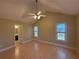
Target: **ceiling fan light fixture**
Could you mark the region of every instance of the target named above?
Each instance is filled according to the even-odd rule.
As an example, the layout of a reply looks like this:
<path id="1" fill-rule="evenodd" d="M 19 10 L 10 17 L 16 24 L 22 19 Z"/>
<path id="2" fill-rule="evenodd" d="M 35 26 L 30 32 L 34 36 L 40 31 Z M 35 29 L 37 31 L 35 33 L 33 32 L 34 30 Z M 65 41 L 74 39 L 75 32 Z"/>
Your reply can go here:
<path id="1" fill-rule="evenodd" d="M 37 20 L 38 20 L 42 17 L 39 15 L 34 15 L 34 19 Z"/>
<path id="2" fill-rule="evenodd" d="M 39 15 L 43 12 L 41 11 L 40 11 L 36 14 Z"/>
<path id="3" fill-rule="evenodd" d="M 36 20 L 42 19 L 40 18 L 42 17 L 46 17 L 46 15 L 44 15 L 38 14 L 40 15 L 34 14 L 33 18 Z"/>
<path id="4" fill-rule="evenodd" d="M 37 19 L 37 17 L 38 16 L 34 15 L 34 19 Z"/>
<path id="5" fill-rule="evenodd" d="M 36 18 L 39 20 L 41 18 L 40 15 Z"/>

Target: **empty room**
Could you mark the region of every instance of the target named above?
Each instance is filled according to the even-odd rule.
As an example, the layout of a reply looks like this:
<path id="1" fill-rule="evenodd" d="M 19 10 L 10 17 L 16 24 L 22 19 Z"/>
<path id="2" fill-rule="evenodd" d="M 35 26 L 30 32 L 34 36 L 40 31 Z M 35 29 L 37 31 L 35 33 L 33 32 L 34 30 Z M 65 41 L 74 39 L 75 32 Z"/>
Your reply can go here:
<path id="1" fill-rule="evenodd" d="M 0 0 L 0 59 L 79 59 L 79 0 Z"/>

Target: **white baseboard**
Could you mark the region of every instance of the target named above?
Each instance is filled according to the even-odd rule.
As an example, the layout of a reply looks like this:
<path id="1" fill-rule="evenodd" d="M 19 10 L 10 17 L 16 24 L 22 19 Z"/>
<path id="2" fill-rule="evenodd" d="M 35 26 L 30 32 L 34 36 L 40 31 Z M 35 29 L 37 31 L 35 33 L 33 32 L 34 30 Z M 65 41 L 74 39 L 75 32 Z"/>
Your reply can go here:
<path id="1" fill-rule="evenodd" d="M 51 44 L 52 45 L 59 46 L 65 48 L 76 50 L 78 49 L 71 47 L 64 45 L 59 44 L 46 41 L 40 40 L 35 40 L 43 43 Z"/>
<path id="2" fill-rule="evenodd" d="M 16 46 L 14 45 L 8 47 L 7 48 L 1 49 L 0 48 L 0 52 L 2 52 L 10 49 Z"/>
<path id="3" fill-rule="evenodd" d="M 11 45 L 13 46 L 6 47 L 8 48 L 0 49 L 0 53 L 1 52 L 11 49 L 10 48 L 16 47 L 16 45 Z M 31 42 L 33 40 L 28 40 L 23 42 L 22 43 L 22 44 Z"/>
<path id="4" fill-rule="evenodd" d="M 23 42 L 21 43 L 23 44 L 28 43 L 32 41 L 33 40 L 27 40 Z"/>

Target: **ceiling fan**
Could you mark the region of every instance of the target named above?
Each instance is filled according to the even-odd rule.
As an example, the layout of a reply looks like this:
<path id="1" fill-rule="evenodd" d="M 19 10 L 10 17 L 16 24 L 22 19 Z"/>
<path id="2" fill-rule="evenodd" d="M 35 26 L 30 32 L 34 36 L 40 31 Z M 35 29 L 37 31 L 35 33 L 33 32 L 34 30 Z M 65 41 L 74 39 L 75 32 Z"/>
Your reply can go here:
<path id="1" fill-rule="evenodd" d="M 39 9 L 38 6 L 38 0 L 35 0 L 35 13 L 29 13 L 29 16 L 33 17 L 33 19 L 37 21 L 41 19 L 41 17 L 46 17 L 46 15 L 44 15 L 43 16 L 42 11 L 37 10 Z"/>
<path id="2" fill-rule="evenodd" d="M 43 15 L 41 11 L 36 12 L 38 13 L 29 13 L 29 15 L 34 16 L 32 17 L 36 20 L 40 20 L 42 16 L 43 17 L 46 17 L 46 15 Z"/>

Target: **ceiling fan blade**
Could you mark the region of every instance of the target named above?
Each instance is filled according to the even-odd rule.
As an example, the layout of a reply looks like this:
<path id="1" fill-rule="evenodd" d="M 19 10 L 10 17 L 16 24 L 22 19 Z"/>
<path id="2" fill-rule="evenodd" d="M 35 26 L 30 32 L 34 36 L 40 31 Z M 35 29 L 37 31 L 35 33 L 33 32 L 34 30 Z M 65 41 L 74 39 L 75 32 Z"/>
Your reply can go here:
<path id="1" fill-rule="evenodd" d="M 34 17 L 32 16 L 27 16 L 22 19 L 34 19 Z"/>
<path id="2" fill-rule="evenodd" d="M 36 14 L 39 15 L 43 13 L 40 11 Z"/>
<path id="3" fill-rule="evenodd" d="M 41 17 L 46 17 L 46 15 L 38 15 Z"/>
<path id="4" fill-rule="evenodd" d="M 27 14 L 30 15 L 34 16 L 36 14 L 32 13 Z"/>
<path id="5" fill-rule="evenodd" d="M 26 18 L 35 18 L 32 16 L 36 15 L 32 13 L 27 13 L 29 14 L 25 14 L 20 17 L 25 19 Z"/>

